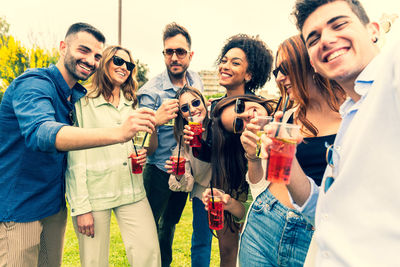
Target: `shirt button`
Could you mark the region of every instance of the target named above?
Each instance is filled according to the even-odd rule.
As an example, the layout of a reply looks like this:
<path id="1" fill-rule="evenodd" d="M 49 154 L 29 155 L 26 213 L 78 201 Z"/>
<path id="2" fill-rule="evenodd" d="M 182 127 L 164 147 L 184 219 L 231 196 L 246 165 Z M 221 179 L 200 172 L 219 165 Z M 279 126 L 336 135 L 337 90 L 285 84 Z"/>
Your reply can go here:
<path id="1" fill-rule="evenodd" d="M 127 162 L 124 162 L 123 165 L 126 166 L 127 164 Z"/>
<path id="2" fill-rule="evenodd" d="M 324 258 L 329 258 L 330 254 L 328 253 L 330 252 L 324 251 L 322 254 Z"/>

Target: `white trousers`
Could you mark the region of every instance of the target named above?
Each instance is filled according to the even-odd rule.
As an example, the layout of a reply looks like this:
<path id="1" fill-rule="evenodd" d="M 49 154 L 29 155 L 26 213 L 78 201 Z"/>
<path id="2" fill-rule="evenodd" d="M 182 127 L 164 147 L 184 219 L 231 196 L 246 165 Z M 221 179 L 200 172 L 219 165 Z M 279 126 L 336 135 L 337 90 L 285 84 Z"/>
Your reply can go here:
<path id="1" fill-rule="evenodd" d="M 72 217 L 74 227 L 79 243 L 80 259 L 82 267 L 108 267 L 110 229 L 111 211 L 113 210 L 117 220 L 125 247 L 128 260 L 131 266 L 146 267 L 157 267 L 161 266 L 161 259 L 157 233 L 153 215 L 149 204 L 147 198 L 135 203 L 125 205 L 106 210 L 92 212 L 94 219 L 94 238 L 89 237 L 78 232 L 76 220 L 76 217 Z"/>

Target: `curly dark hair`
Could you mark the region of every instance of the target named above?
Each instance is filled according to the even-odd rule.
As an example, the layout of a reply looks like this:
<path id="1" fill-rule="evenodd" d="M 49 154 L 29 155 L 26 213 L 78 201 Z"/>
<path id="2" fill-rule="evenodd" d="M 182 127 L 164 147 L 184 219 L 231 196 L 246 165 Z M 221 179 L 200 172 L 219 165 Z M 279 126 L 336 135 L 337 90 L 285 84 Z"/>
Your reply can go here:
<path id="1" fill-rule="evenodd" d="M 326 4 L 334 2 L 339 0 L 297 0 L 294 7 L 292 14 L 295 18 L 298 30 L 302 31 L 304 24 L 305 20 L 319 7 Z M 365 10 L 359 0 L 340 0 L 346 2 L 349 6 L 353 12 L 360 20 L 364 25 L 368 24 L 370 21 L 368 16 Z"/>
<path id="2" fill-rule="evenodd" d="M 247 71 L 251 74 L 252 77 L 250 81 L 245 84 L 245 89 L 250 91 L 254 93 L 256 89 L 263 87 L 266 82 L 270 80 L 270 76 L 273 63 L 273 53 L 263 41 L 257 36 L 255 37 L 244 34 L 238 34 L 229 38 L 226 43 L 222 49 L 220 54 L 216 62 L 217 65 L 220 64 L 221 60 L 230 49 L 235 48 L 240 48 L 245 53 L 248 63 L 248 67 Z"/>

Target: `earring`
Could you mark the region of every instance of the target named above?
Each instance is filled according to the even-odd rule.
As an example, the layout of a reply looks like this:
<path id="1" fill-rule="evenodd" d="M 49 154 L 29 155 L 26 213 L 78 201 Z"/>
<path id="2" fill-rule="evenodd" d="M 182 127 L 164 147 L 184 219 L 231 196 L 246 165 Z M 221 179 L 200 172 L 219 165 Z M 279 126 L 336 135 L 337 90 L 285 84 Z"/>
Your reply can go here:
<path id="1" fill-rule="evenodd" d="M 378 41 L 378 37 L 375 37 L 374 41 L 373 39 L 373 43 L 377 43 Z"/>

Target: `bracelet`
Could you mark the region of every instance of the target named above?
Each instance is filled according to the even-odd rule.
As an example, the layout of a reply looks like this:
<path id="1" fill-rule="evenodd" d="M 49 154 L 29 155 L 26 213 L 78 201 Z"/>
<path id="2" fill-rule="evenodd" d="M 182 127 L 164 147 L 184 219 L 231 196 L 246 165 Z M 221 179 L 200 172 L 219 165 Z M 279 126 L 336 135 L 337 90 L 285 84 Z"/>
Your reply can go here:
<path id="1" fill-rule="evenodd" d="M 244 155 L 247 160 L 252 162 L 256 162 L 261 160 L 261 158 L 260 158 L 255 155 L 249 155 L 246 151 Z"/>

